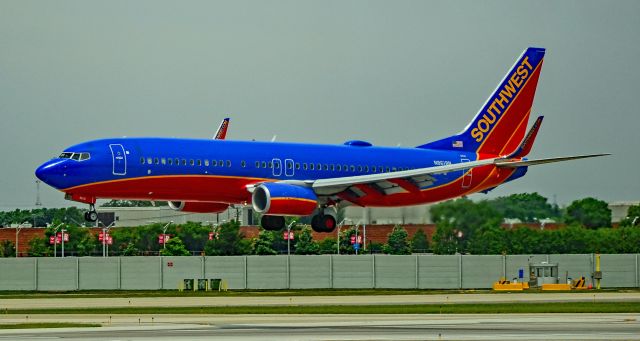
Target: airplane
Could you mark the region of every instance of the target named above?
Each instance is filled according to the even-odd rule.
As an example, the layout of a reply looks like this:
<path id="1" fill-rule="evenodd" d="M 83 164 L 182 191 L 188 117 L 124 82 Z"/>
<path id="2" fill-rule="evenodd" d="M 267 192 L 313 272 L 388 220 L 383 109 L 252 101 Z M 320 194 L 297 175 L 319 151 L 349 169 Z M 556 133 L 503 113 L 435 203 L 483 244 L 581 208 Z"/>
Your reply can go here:
<path id="1" fill-rule="evenodd" d="M 312 229 L 318 232 L 332 232 L 336 227 L 336 208 L 352 205 L 366 207 L 391 207 L 431 203 L 494 189 L 498 186 L 524 176 L 530 166 L 541 164 L 601 156 L 610 154 L 583 155 L 527 160 L 543 118 L 536 119 L 529 132 L 525 134 L 545 53 L 545 48 L 529 47 L 522 53 L 472 120 L 460 133 L 415 147 L 383 147 L 359 140 L 351 140 L 339 145 L 225 140 L 228 120 L 224 121 L 214 139 L 193 139 L 152 137 L 99 139 L 78 144 L 67 148 L 57 157 L 41 165 L 35 172 L 37 178 L 64 193 L 66 199 L 88 204 L 90 208 L 85 217 L 89 222 L 97 219 L 95 204 L 97 199 L 168 201 L 171 208 L 178 211 L 200 213 L 215 213 L 223 211 L 231 205 L 251 205 L 256 212 L 262 214 L 261 225 L 268 230 L 281 230 L 285 224 L 284 216 L 312 216 Z"/>

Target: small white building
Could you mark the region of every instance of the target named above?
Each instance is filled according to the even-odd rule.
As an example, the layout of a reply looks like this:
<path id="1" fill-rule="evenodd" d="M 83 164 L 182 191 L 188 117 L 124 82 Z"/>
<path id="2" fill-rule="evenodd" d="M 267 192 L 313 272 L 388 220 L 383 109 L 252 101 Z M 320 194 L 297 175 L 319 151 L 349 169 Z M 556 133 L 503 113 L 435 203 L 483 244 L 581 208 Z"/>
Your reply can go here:
<path id="1" fill-rule="evenodd" d="M 613 202 L 608 204 L 609 209 L 611 210 L 612 216 L 612 223 L 618 223 L 622 220 L 626 218 L 628 213 L 628 209 L 632 206 L 639 205 L 640 201 L 619 201 L 617 202 Z"/>

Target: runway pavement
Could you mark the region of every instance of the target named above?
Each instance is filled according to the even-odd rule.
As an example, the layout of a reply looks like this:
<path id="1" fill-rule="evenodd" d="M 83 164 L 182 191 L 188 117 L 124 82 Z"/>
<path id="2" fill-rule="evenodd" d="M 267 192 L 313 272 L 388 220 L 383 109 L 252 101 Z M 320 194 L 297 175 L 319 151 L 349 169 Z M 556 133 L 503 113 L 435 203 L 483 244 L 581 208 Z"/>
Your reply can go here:
<path id="1" fill-rule="evenodd" d="M 160 316 L 142 315 L 120 315 L 109 320 L 109 316 L 55 315 L 38 315 L 30 318 L 30 322 L 102 322 L 106 327 L 92 328 L 74 328 L 35 330 L 0 330 L 0 340 L 56 340 L 62 338 L 72 340 L 207 340 L 214 338 L 229 340 L 493 340 L 498 339 L 511 340 L 518 339 L 535 340 L 539 339 L 566 340 L 640 340 L 640 314 L 552 314 L 484 315 L 238 315 L 219 316 L 203 315 L 164 315 Z M 1 315 L 0 323 L 13 323 L 24 322 L 24 316 Z"/>
<path id="2" fill-rule="evenodd" d="M 592 292 L 578 292 L 574 293 L 499 293 L 465 294 L 386 295 L 342 296 L 212 296 L 190 297 L 139 297 L 69 298 L 5 299 L 0 299 L 0 310 L 13 309 L 62 308 L 103 307 L 188 307 L 211 306 L 276 306 L 299 305 L 380 305 L 391 304 L 398 305 L 421 304 L 474 303 L 508 303 L 533 302 L 640 302 L 640 292 L 621 293 L 617 292 L 602 293 Z"/>

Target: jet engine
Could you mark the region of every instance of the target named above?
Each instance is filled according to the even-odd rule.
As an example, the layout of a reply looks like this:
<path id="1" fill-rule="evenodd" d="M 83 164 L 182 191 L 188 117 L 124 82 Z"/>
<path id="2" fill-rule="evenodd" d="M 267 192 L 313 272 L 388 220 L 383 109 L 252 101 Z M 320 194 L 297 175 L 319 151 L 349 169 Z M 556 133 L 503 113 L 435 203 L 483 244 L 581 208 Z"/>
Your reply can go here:
<path id="1" fill-rule="evenodd" d="M 200 202 L 169 201 L 168 203 L 170 208 L 177 211 L 195 213 L 218 213 L 223 211 L 227 209 L 229 205 L 222 203 Z"/>
<path id="2" fill-rule="evenodd" d="M 255 211 L 259 213 L 267 215 L 290 216 L 304 216 L 311 215 L 317 207 L 317 197 L 311 188 L 294 185 L 279 183 L 264 183 L 256 187 L 252 195 L 252 204 Z"/>

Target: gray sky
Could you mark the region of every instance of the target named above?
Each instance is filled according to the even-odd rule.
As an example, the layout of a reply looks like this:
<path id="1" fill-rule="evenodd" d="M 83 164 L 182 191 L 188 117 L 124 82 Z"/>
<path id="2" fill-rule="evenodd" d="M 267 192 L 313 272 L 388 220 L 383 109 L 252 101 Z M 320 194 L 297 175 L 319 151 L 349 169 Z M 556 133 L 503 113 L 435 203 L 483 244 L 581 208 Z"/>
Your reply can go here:
<path id="1" fill-rule="evenodd" d="M 639 113 L 640 1 L 520 1 L 118 1 L 0 1 L 0 155 L 3 159 L 0 180 L 0 209 L 32 207 L 36 198 L 34 168 L 70 145 L 95 138 L 125 136 L 165 136 L 209 138 L 226 113 L 233 113 L 228 138 L 268 140 L 276 133 L 280 141 L 339 143 L 351 139 L 364 139 L 378 145 L 413 146 L 456 133 L 467 124 L 521 52 L 530 45 L 548 49 L 534 105 L 534 113 L 546 116 L 531 157 L 542 157 L 604 152 L 615 153 L 611 157 L 531 167 L 526 177 L 498 188 L 490 195 L 495 196 L 534 190 L 563 204 L 590 195 L 609 201 L 640 199 Z M 61 193 L 44 185 L 41 191 L 42 202 L 49 207 L 69 205 Z"/>

